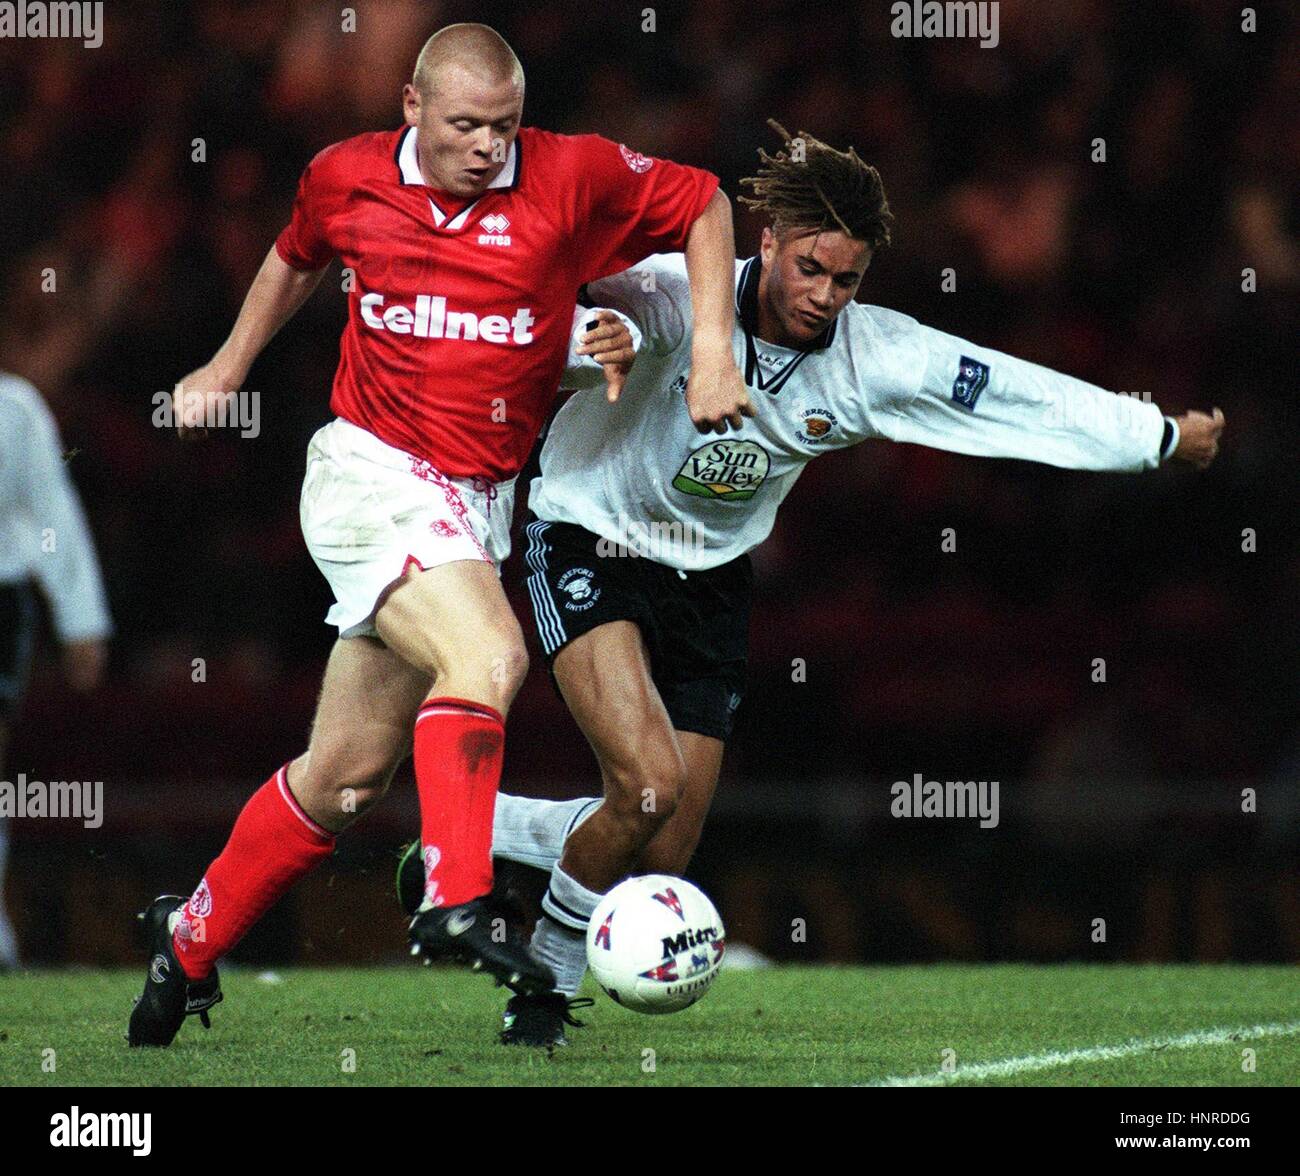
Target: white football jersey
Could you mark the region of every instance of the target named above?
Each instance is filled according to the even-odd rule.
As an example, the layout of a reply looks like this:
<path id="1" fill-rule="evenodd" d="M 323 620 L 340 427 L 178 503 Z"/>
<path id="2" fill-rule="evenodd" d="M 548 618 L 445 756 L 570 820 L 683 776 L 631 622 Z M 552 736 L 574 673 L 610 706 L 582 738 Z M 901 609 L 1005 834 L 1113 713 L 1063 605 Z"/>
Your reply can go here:
<path id="1" fill-rule="evenodd" d="M 37 580 L 46 593 L 56 634 L 63 642 L 107 637 L 112 628 L 93 540 L 74 486 L 66 468 L 61 440 L 52 414 L 33 385 L 16 376 L 0 372 L 0 585 Z"/>
<path id="2" fill-rule="evenodd" d="M 587 287 L 592 303 L 622 312 L 640 328 L 643 340 L 619 402 L 607 404 L 602 385 L 575 393 L 555 416 L 541 452 L 541 475 L 532 482 L 529 506 L 542 519 L 576 524 L 629 551 L 686 571 L 716 567 L 754 548 L 770 534 L 779 507 L 809 460 L 876 436 L 973 455 L 1019 458 L 1076 469 L 1134 471 L 1159 465 L 1165 420 L 1156 405 L 1113 393 L 1049 369 L 948 335 L 893 310 L 851 302 L 820 337 L 802 351 L 783 348 L 756 338 L 759 258 L 737 263 L 735 358 L 749 388 L 755 416 L 725 435 L 698 433 L 683 402 L 691 360 L 692 316 L 684 255 L 664 253 Z"/>

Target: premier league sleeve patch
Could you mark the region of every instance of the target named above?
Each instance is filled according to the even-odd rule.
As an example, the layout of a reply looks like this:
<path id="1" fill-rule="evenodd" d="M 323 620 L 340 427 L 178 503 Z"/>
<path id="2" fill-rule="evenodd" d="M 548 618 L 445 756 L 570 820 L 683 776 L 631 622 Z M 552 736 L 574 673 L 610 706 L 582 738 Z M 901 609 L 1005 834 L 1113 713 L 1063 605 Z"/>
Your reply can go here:
<path id="1" fill-rule="evenodd" d="M 979 397 L 989 382 L 989 365 L 962 355 L 959 361 L 959 371 L 952 388 L 952 400 L 973 411 Z"/>

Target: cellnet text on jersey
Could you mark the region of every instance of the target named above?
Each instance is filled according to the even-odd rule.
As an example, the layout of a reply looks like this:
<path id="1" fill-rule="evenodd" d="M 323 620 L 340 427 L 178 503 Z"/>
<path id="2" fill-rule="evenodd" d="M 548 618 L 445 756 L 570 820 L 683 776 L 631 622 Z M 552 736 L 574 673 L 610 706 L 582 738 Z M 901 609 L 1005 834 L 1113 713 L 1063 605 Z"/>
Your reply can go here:
<path id="1" fill-rule="evenodd" d="M 367 293 L 360 300 L 360 312 L 363 322 L 372 329 L 400 334 L 409 334 L 419 338 L 476 340 L 499 345 L 527 345 L 535 340 L 531 329 L 537 322 L 529 307 L 517 308 L 511 317 L 498 314 L 480 316 L 472 312 L 448 310 L 446 297 L 423 294 L 415 297 L 414 308 L 400 303 L 385 307 L 385 295 L 378 293 Z"/>

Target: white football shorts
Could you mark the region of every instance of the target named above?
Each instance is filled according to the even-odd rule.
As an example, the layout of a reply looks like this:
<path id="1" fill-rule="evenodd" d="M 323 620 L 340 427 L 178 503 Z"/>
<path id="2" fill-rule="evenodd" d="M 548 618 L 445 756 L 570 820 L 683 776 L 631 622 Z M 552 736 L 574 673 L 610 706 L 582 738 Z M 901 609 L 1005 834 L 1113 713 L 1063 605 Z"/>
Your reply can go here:
<path id="1" fill-rule="evenodd" d="M 447 477 L 428 462 L 389 445 L 366 430 L 338 418 L 316 432 L 309 446 L 300 509 L 301 528 L 310 554 L 331 587 L 336 601 L 325 618 L 345 638 L 377 634 L 372 619 L 382 593 L 413 565 L 426 569 L 461 560 L 481 560 L 499 566 L 509 554 L 515 479 L 495 484 L 485 480 Z"/>

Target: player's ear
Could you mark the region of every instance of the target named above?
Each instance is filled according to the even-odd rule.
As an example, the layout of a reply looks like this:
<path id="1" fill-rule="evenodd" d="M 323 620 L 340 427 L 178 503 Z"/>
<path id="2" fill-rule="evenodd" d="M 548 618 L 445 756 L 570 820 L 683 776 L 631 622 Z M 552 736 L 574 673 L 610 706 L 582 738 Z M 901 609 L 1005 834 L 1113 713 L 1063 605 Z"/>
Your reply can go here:
<path id="1" fill-rule="evenodd" d="M 421 108 L 421 98 L 419 92 L 414 85 L 408 83 L 404 85 L 402 95 L 404 120 L 408 126 L 418 126 Z"/>
<path id="2" fill-rule="evenodd" d="M 776 236 L 771 226 L 765 226 L 762 231 L 760 247 L 760 255 L 762 263 L 765 267 L 769 266 L 775 254 L 777 242 Z"/>

